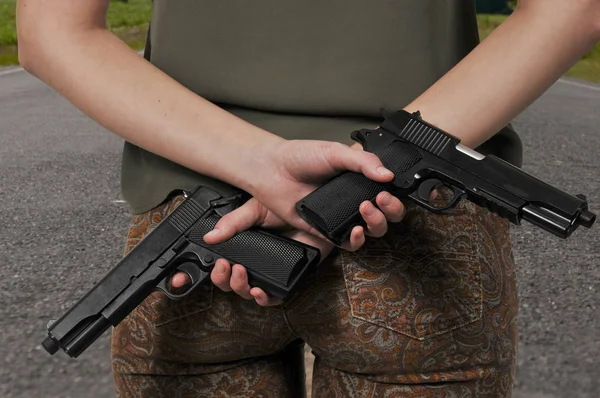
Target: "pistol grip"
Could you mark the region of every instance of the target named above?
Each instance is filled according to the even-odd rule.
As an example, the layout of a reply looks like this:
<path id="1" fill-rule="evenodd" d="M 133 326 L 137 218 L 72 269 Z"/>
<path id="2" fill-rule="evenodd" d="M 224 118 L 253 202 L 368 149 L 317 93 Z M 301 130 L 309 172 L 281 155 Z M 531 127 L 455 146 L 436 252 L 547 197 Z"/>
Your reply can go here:
<path id="1" fill-rule="evenodd" d="M 360 204 L 365 201 L 370 201 L 375 205 L 375 199 L 380 192 L 387 190 L 397 193 L 403 190 L 408 193 L 414 184 L 414 178 L 406 178 L 405 173 L 410 170 L 422 160 L 422 155 L 414 146 L 407 142 L 398 138 L 390 138 L 391 133 L 378 133 L 363 137 L 365 150 L 371 151 L 379 157 L 385 167 L 392 171 L 396 178 L 390 183 L 379 183 L 371 180 L 362 174 L 351 172 L 344 172 L 308 195 L 296 204 L 296 209 L 300 216 L 337 246 L 341 245 L 348 237 L 352 229 L 358 225 L 365 227 L 364 221 L 359 211 Z M 378 145 L 377 140 L 383 140 L 385 145 Z"/>

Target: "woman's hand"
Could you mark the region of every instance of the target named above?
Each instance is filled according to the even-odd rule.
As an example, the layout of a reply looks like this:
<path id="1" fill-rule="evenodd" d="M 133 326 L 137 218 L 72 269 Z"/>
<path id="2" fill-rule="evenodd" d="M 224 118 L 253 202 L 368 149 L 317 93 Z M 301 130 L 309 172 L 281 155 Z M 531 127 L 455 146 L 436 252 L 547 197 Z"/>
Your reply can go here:
<path id="1" fill-rule="evenodd" d="M 400 222 L 404 215 L 404 207 L 399 200 L 386 192 L 382 192 L 375 198 L 380 211 L 369 202 L 362 203 L 359 210 L 370 227 L 366 234 L 361 227 L 355 227 L 352 232 L 351 239 L 356 247 L 360 247 L 365 240 L 365 234 L 377 237 L 384 235 L 387 230 L 387 220 Z M 211 274 L 211 280 L 217 287 L 226 292 L 232 291 L 248 300 L 254 299 L 260 306 L 271 306 L 281 304 L 281 300 L 269 296 L 260 288 L 250 286 L 245 268 L 240 264 L 231 265 L 225 259 L 218 259 Z M 228 214 L 224 223 L 218 222 L 221 233 L 213 236 L 205 235 L 205 241 L 210 244 L 216 244 L 224 241 L 258 223 L 266 209 L 253 197 L 237 211 Z M 309 233 L 298 229 L 281 233 L 283 235 L 319 249 L 322 262 L 330 253 L 336 245 Z M 188 275 L 184 273 L 178 273 L 170 280 L 173 287 L 180 288 L 191 282 Z"/>
<path id="2" fill-rule="evenodd" d="M 368 202 L 361 204 L 360 211 L 366 222 L 370 225 L 369 230 L 365 233 L 362 227 L 355 227 L 352 232 L 354 244 L 358 249 L 365 242 L 365 234 L 376 237 L 383 236 L 387 230 L 387 220 L 394 221 L 400 221 L 404 215 L 404 207 L 399 200 L 386 192 L 382 192 L 376 197 L 376 202 L 381 211 Z M 211 274 L 211 279 L 215 285 L 224 291 L 232 291 L 246 299 L 254 299 L 259 305 L 268 306 L 281 304 L 281 300 L 268 296 L 261 288 L 249 286 L 245 269 L 242 265 L 236 264 L 232 267 L 225 259 L 219 259 Z M 218 236 L 205 235 L 205 241 L 210 244 L 216 244 L 228 239 L 234 235 L 254 225 L 261 219 L 261 215 L 265 208 L 253 198 L 240 208 L 241 212 L 233 212 L 225 216 L 227 220 L 222 224 L 223 228 Z M 318 248 L 321 254 L 321 261 L 327 257 L 335 246 L 327 240 L 319 238 L 305 231 L 296 230 L 282 234 L 291 238 Z M 187 284 L 186 276 L 182 276 L 180 280 L 172 280 L 175 287 L 178 283 Z"/>
<path id="3" fill-rule="evenodd" d="M 330 253 L 334 246 L 300 218 L 295 209 L 295 203 L 307 195 L 336 174 L 348 170 L 361 173 L 375 181 L 388 182 L 393 178 L 393 174 L 384 168 L 377 156 L 357 148 L 352 148 L 341 144 L 322 141 L 285 141 L 280 145 L 269 149 L 271 154 L 264 156 L 267 166 L 263 172 L 255 171 L 256 175 L 264 175 L 263 183 L 255 184 L 254 197 L 239 208 L 221 218 L 213 230 L 204 237 L 207 244 L 218 244 L 255 225 L 267 228 L 283 231 L 285 235 L 302 242 L 320 248 L 322 260 Z M 359 226 L 352 230 L 349 241 L 341 247 L 347 250 L 356 250 L 364 244 L 366 236 L 381 237 L 387 232 L 388 222 L 400 222 L 404 216 L 405 210 L 400 200 L 386 192 L 381 192 L 376 199 L 377 207 L 367 201 L 363 202 L 359 209 L 366 224 L 366 230 Z M 262 289 L 249 286 L 246 272 L 243 266 L 239 264 L 230 265 L 227 261 L 220 259 L 215 266 L 211 275 L 212 282 L 224 291 L 233 291 L 247 299 L 254 299 L 260 305 L 277 305 L 280 301 L 268 296 Z M 177 274 L 171 282 L 175 288 L 190 282 L 185 274 Z"/>
<path id="4" fill-rule="evenodd" d="M 240 296 L 248 300 L 254 299 L 260 306 L 272 306 L 281 304 L 281 300 L 267 295 L 262 289 L 250 286 L 248 282 L 248 276 L 245 268 L 239 264 L 232 265 L 226 260 L 221 258 L 217 260 L 211 274 L 211 280 L 217 287 L 226 292 L 235 292 Z M 325 240 L 316 237 L 304 231 L 295 230 L 279 234 L 281 235 L 315 247 L 320 250 L 320 258 L 322 262 L 331 252 L 335 246 L 331 243 Z M 191 283 L 191 278 L 185 273 L 181 272 L 175 274 L 169 281 L 174 288 L 179 289 Z M 228 239 L 224 234 L 222 239 L 218 242 Z"/>
<path id="5" fill-rule="evenodd" d="M 248 300 L 255 300 L 258 305 L 265 306 L 281 305 L 281 300 L 268 295 L 261 288 L 249 286 L 247 273 L 244 267 L 239 264 L 232 265 L 223 259 L 219 259 L 216 264 L 211 275 L 211 279 L 215 286 L 226 292 L 232 291 L 244 298 Z M 329 242 L 315 237 L 307 232 L 296 230 L 283 233 L 282 235 L 317 248 L 320 252 L 321 262 L 329 255 L 335 246 Z"/>
<path id="6" fill-rule="evenodd" d="M 218 243 L 255 225 L 273 229 L 285 229 L 291 227 L 324 239 L 323 236 L 302 219 L 296 211 L 295 204 L 335 175 L 345 171 L 351 171 L 363 174 L 372 180 L 383 183 L 391 181 L 394 177 L 392 172 L 386 169 L 376 155 L 338 143 L 324 141 L 294 140 L 290 141 L 282 140 L 265 148 L 262 159 L 266 159 L 261 170 L 251 170 L 248 179 L 253 181 L 247 190 L 252 194 L 253 198 L 239 208 L 223 217 L 211 232 L 205 236 L 207 243 Z M 399 222 L 404 214 L 404 208 L 400 200 L 383 191 L 377 198 L 378 209 L 368 201 L 361 203 L 360 210 L 367 228 L 355 227 L 352 232 L 349 241 L 341 247 L 349 251 L 357 250 L 365 242 L 365 235 L 376 237 L 383 236 L 387 230 L 387 222 Z"/>

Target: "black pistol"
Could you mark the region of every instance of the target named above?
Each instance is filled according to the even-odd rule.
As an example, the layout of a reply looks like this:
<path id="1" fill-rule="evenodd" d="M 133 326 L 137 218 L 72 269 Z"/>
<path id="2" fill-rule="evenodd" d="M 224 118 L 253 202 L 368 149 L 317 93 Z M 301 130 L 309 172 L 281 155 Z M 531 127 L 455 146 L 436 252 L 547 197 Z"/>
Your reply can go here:
<path id="1" fill-rule="evenodd" d="M 352 133 L 352 138 L 362 144 L 364 149 L 377 155 L 385 166 L 396 175 L 391 183 L 377 183 L 358 173 L 348 172 L 340 174 L 298 202 L 296 208 L 301 217 L 335 244 L 339 245 L 346 240 L 354 226 L 365 225 L 358 209 L 363 201 L 370 200 L 376 207 L 375 198 L 380 192 L 386 190 L 400 198 L 410 198 L 419 205 L 436 213 L 447 212 L 461 200 L 465 198 L 519 225 L 523 219 L 561 238 L 567 238 L 580 226 L 590 228 L 595 221 L 596 215 L 588 210 L 588 203 L 583 195 L 570 195 L 526 173 L 520 169 L 492 155 L 485 156 L 460 144 L 459 139 L 424 121 L 417 112 L 398 111 L 385 118 L 379 129 L 362 129 Z"/>
<path id="2" fill-rule="evenodd" d="M 259 287 L 272 296 L 284 299 L 290 296 L 306 274 L 320 262 L 320 253 L 317 248 L 255 228 L 243 232 L 220 244 L 207 245 L 202 237 L 213 228 L 221 217 L 240 205 L 245 195 L 233 190 L 231 195 L 226 196 L 207 187 L 199 187 L 187 196 L 185 200 L 138 244 L 87 293 L 60 318 L 48 325 L 48 335 L 41 345 L 52 355 L 60 348 L 75 359 L 111 326 L 115 326 L 156 289 L 161 290 L 172 299 L 179 299 L 190 293 L 197 285 L 208 279 L 216 260 L 223 257 L 233 264 L 241 264 L 246 268 L 250 285 Z M 191 277 L 191 284 L 185 292 L 176 294 L 169 287 L 170 279 L 175 272 L 185 272 Z"/>

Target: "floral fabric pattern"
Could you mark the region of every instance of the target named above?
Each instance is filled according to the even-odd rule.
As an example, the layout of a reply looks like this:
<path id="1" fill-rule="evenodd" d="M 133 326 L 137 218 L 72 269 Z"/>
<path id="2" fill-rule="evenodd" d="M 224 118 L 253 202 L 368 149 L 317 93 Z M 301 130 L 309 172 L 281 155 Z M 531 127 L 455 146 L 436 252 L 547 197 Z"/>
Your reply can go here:
<path id="1" fill-rule="evenodd" d="M 512 391 L 517 351 L 517 298 L 515 270 L 507 221 L 469 202 L 463 202 L 449 215 L 437 215 L 407 203 L 407 215 L 401 223 L 391 224 L 386 237 L 370 240 L 357 252 L 337 251 L 327 258 L 309 278 L 304 289 L 281 306 L 261 307 L 232 293 L 225 293 L 207 283 L 182 300 L 174 302 L 157 292 L 151 295 L 113 330 L 112 351 L 114 377 L 118 397 L 296 397 L 302 394 L 291 386 L 288 367 L 303 362 L 285 356 L 285 348 L 300 338 L 309 345 L 316 357 L 311 397 L 509 397 Z M 177 196 L 154 210 L 133 217 L 127 241 L 126 253 L 184 200 Z"/>

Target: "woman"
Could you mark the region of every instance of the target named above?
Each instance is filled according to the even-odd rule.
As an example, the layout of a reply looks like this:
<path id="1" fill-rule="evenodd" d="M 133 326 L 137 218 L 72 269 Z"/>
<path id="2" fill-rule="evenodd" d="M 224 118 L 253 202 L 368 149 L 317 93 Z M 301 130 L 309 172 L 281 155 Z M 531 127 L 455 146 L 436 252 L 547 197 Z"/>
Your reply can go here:
<path id="1" fill-rule="evenodd" d="M 504 126 L 531 103 L 600 39 L 600 1 L 520 0 L 516 11 L 478 47 L 473 1 L 274 1 L 155 1 L 151 31 L 152 55 L 147 63 L 105 28 L 107 0 L 18 0 L 19 57 L 24 68 L 54 88 L 99 123 L 126 140 L 122 173 L 123 193 L 135 212 L 128 239 L 128 251 L 181 201 L 180 191 L 201 184 L 217 187 L 225 181 L 252 194 L 252 200 L 223 219 L 205 241 L 215 244 L 252 225 L 283 229 L 294 238 L 321 248 L 325 261 L 304 289 L 283 305 L 248 283 L 243 267 L 220 260 L 211 274 L 214 285 L 203 286 L 181 303 L 172 303 L 156 292 L 113 330 L 113 366 L 118 396 L 290 396 L 301 391 L 289 377 L 297 364 L 284 354 L 286 347 L 301 338 L 316 354 L 313 396 L 455 396 L 502 397 L 511 395 L 517 347 L 515 278 L 507 222 L 469 203 L 462 203 L 451 216 L 435 216 L 382 192 L 377 199 L 378 208 L 364 202 L 359 208 L 368 226 L 355 228 L 344 250 L 335 250 L 296 215 L 294 204 L 328 178 L 343 170 L 353 170 L 382 183 L 392 178 L 376 157 L 346 143 L 353 129 L 377 126 L 379 109 L 420 111 L 425 120 L 460 138 L 463 144 L 520 164 L 519 138 Z M 173 279 L 175 287 L 186 283 L 184 274 Z"/>

